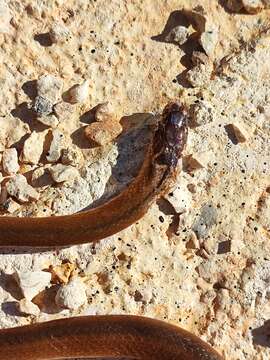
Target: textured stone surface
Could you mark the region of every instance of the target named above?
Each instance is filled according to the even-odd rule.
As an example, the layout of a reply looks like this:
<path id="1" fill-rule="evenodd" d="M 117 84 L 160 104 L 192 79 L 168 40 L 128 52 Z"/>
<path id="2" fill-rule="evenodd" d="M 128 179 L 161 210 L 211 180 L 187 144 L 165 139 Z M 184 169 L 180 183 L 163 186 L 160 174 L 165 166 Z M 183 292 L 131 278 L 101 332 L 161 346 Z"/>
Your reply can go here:
<path id="1" fill-rule="evenodd" d="M 154 205 L 143 219 L 128 229 L 95 245 L 91 244 L 42 252 L 12 249 L 1 249 L 0 262 L 1 275 L 0 282 L 0 327 L 7 327 L 31 323 L 31 318 L 20 317 L 10 310 L 11 303 L 17 300 L 10 277 L 14 271 L 38 271 L 61 265 L 64 260 L 74 263 L 85 279 L 87 302 L 77 311 L 55 309 L 54 296 L 48 311 L 41 311 L 36 320 L 40 321 L 77 314 L 137 314 L 158 318 L 181 326 L 205 339 L 224 355 L 226 360 L 266 360 L 270 357 L 267 323 L 270 317 L 269 294 L 269 208 L 270 204 L 269 103 L 269 38 L 266 34 L 268 10 L 252 15 L 231 13 L 217 1 L 127 1 L 95 2 L 67 0 L 62 7 L 52 1 L 9 1 L 9 7 L 13 16 L 11 30 L 14 36 L 0 34 L 1 52 L 1 117 L 1 129 L 4 119 L 16 119 L 20 125 L 33 127 L 28 117 L 11 118 L 9 112 L 30 99 L 23 85 L 47 73 L 63 79 L 64 91 L 86 79 L 90 79 L 91 91 L 87 100 L 73 106 L 70 112 L 62 105 L 59 129 L 79 147 L 87 160 L 81 170 L 81 177 L 72 184 L 62 184 L 55 188 L 45 188 L 37 202 L 24 207 L 20 215 L 66 214 L 78 211 L 103 196 L 110 184 L 130 180 L 135 173 L 133 166 L 139 157 L 132 147 L 132 142 L 125 148 L 114 145 L 102 150 L 89 149 L 89 144 L 83 140 L 83 128 L 92 122 L 91 111 L 98 104 L 110 101 L 114 110 L 128 117 L 122 119 L 129 123 L 145 120 L 148 113 L 160 112 L 167 102 L 176 99 L 184 102 L 191 107 L 193 116 L 182 170 L 173 189 L 166 199 Z M 188 18 L 183 23 L 180 8 L 187 7 L 204 6 L 203 15 L 196 15 L 192 25 L 204 32 L 215 27 L 218 31 L 218 42 L 211 56 L 214 63 L 214 70 L 204 83 L 194 81 L 192 89 L 185 81 L 185 73 L 192 65 L 189 49 L 202 50 L 196 39 L 185 47 L 166 42 L 165 37 L 174 26 L 190 26 Z M 72 35 L 62 43 L 47 44 L 41 33 L 49 32 L 55 22 L 65 19 L 65 25 Z M 7 146 L 7 136 L 0 133 L 2 150 L 18 142 L 23 135 Z M 203 71 L 210 71 L 202 56 L 194 56 Z M 244 135 L 245 141 L 241 141 L 237 129 Z M 52 284 L 45 294 L 55 291 Z"/>

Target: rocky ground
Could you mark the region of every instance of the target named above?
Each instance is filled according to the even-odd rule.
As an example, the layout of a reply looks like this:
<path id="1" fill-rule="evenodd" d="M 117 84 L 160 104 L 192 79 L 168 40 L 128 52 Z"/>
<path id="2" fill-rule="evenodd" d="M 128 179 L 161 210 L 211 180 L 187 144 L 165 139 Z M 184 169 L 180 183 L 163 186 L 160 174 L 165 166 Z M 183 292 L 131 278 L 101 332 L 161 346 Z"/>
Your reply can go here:
<path id="1" fill-rule="evenodd" d="M 134 2 L 115 0 L 108 2 L 101 0 L 11 1 L 0 1 L 0 74 L 1 92 L 0 119 L 6 132 L 0 135 L 1 151 L 10 177 L 19 172 L 28 179 L 32 190 L 27 189 L 26 202 L 10 189 L 12 204 L 1 209 L 4 214 L 23 216 L 38 215 L 51 214 L 61 214 L 77 211 L 130 181 L 140 163 L 145 138 L 139 130 L 136 134 L 136 146 L 130 146 L 128 141 L 104 144 L 102 138 L 98 138 L 102 146 L 91 150 L 84 132 L 91 119 L 91 109 L 100 104 L 109 101 L 113 110 L 113 118 L 129 123 L 145 123 L 150 116 L 160 112 L 168 101 L 175 100 L 185 103 L 189 109 L 191 121 L 188 142 L 184 155 L 182 169 L 172 192 L 152 207 L 143 219 L 126 230 L 97 244 L 47 250 L 9 248 L 0 250 L 0 326 L 4 328 L 75 315 L 116 314 L 137 314 L 163 319 L 193 332 L 214 346 L 228 360 L 267 360 L 270 356 L 269 328 L 270 308 L 270 98 L 270 13 L 268 1 L 220 1 L 212 0 L 166 1 L 142 0 Z M 56 150 L 56 161 L 46 152 L 38 160 L 25 144 L 30 135 L 63 132 L 68 145 L 73 146 L 77 155 L 71 156 L 73 162 L 65 163 Z M 51 114 L 39 114 L 37 96 L 45 96 L 35 82 L 44 75 L 54 76 L 62 84 L 52 106 L 66 99 L 64 110 L 73 102 L 71 113 L 53 119 Z M 37 185 L 30 176 L 35 169 L 51 168 L 48 182 Z M 60 163 L 72 167 L 61 181 L 56 181 L 64 174 L 55 167 Z M 14 133 L 9 131 L 16 118 L 21 137 L 14 139 Z M 87 91 L 74 91 L 73 86 L 87 81 Z M 20 158 L 14 161 L 14 151 L 4 152 L 11 148 L 15 148 Z M 37 201 L 34 191 L 39 193 Z"/>

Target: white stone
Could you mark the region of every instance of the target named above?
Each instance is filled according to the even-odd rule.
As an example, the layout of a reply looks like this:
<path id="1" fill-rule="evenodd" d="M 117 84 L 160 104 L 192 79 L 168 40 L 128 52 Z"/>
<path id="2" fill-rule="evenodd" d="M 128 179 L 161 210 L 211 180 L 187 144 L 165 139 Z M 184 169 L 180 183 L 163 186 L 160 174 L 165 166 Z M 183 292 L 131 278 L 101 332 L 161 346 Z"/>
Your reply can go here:
<path id="1" fill-rule="evenodd" d="M 63 147 L 64 145 L 64 135 L 60 130 L 56 129 L 51 131 L 52 139 L 48 153 L 46 156 L 47 161 L 51 162 L 55 162 L 59 160 L 61 156 Z"/>
<path id="2" fill-rule="evenodd" d="M 86 288 L 84 284 L 80 278 L 74 278 L 67 284 L 60 287 L 56 295 L 56 296 L 55 300 L 57 305 L 62 308 L 66 308 L 72 310 L 76 310 L 78 309 L 86 303 L 87 303 Z"/>
<path id="3" fill-rule="evenodd" d="M 20 167 L 18 163 L 18 156 L 17 151 L 15 148 L 12 148 L 4 150 L 2 157 L 2 164 L 4 172 L 10 175 L 14 174 L 18 172 Z"/>
<path id="4" fill-rule="evenodd" d="M 23 136 L 30 132 L 29 126 L 25 123 L 20 120 L 20 119 L 9 116 L 5 116 L 7 117 L 0 117 L 0 151 L 4 151 L 5 149 L 10 147 L 15 143 L 19 141 Z"/>
<path id="5" fill-rule="evenodd" d="M 194 87 L 202 87 L 209 83 L 213 69 L 213 68 L 210 63 L 206 64 L 200 64 L 188 71 L 186 77 L 189 83 Z"/>
<path id="6" fill-rule="evenodd" d="M 75 106 L 66 102 L 61 101 L 54 106 L 54 112 L 56 116 L 61 123 L 63 121 L 67 122 L 71 116 L 74 111 Z"/>
<path id="7" fill-rule="evenodd" d="M 59 164 L 55 165 L 53 165 L 49 170 L 54 181 L 58 183 L 65 182 L 67 181 L 70 182 L 74 180 L 81 175 L 79 174 L 78 170 L 75 167 L 67 165 Z"/>
<path id="8" fill-rule="evenodd" d="M 114 116 L 112 106 L 109 102 L 105 102 L 96 106 L 95 116 L 95 120 L 98 122 L 101 122 L 112 119 Z"/>
<path id="9" fill-rule="evenodd" d="M 51 40 L 53 43 L 60 44 L 64 42 L 69 38 L 70 34 L 70 32 L 68 28 L 62 24 L 61 24 L 57 22 L 55 23 L 53 23 L 51 28 L 49 32 Z"/>
<path id="10" fill-rule="evenodd" d="M 36 200 L 39 198 L 39 194 L 33 187 L 28 184 L 26 179 L 23 175 L 19 174 L 18 174 L 8 180 L 6 184 L 6 189 L 9 195 L 13 196 L 21 202 L 27 202 L 31 200 Z"/>
<path id="11" fill-rule="evenodd" d="M 89 82 L 90 81 L 86 80 L 81 84 L 79 84 L 75 85 L 69 89 L 68 94 L 68 98 L 71 103 L 82 103 L 86 101 L 88 99 L 89 95 Z"/>
<path id="12" fill-rule="evenodd" d="M 39 307 L 28 299 L 24 298 L 25 299 L 20 300 L 18 304 L 18 309 L 20 312 L 21 313 L 28 316 L 35 315 L 33 316 L 38 316 L 40 312 L 40 311 Z"/>
<path id="13" fill-rule="evenodd" d="M 212 56 L 214 52 L 218 42 L 218 32 L 216 29 L 212 29 L 202 33 L 200 39 L 200 43 L 208 56 Z"/>
<path id="14" fill-rule="evenodd" d="M 7 1 L 3 0 L 0 0 L 0 33 L 9 33 L 10 31 L 10 21 L 12 17 L 10 10 L 8 6 Z"/>
<path id="15" fill-rule="evenodd" d="M 14 276 L 18 284 L 19 285 L 23 295 L 26 299 L 31 301 L 34 297 L 42 291 L 48 286 L 50 285 L 51 278 L 51 274 L 49 272 L 39 271 L 20 271 L 16 270 Z"/>
<path id="16" fill-rule="evenodd" d="M 58 127 L 57 126 L 59 123 L 59 121 L 55 115 L 49 115 L 47 116 L 42 116 L 37 118 L 37 120 L 43 124 L 52 128 Z"/>
<path id="17" fill-rule="evenodd" d="M 172 29 L 168 35 L 167 35 L 165 40 L 168 41 L 172 41 L 179 44 L 180 46 L 184 44 L 188 39 L 192 32 L 193 34 L 194 30 L 191 26 L 188 28 L 187 28 L 183 26 L 176 26 L 176 27 Z"/>
<path id="18" fill-rule="evenodd" d="M 35 164 L 39 164 L 40 158 L 43 152 L 43 148 L 45 137 L 47 133 L 47 131 L 39 132 L 33 131 L 29 137 L 25 142 L 23 148 L 21 156 L 21 161 L 25 163 Z"/>
<path id="19" fill-rule="evenodd" d="M 57 78 L 56 77 L 49 74 L 43 74 L 37 81 L 37 89 L 38 95 L 50 100 L 53 104 L 57 103 L 61 98 L 63 86 L 63 82 L 61 79 Z"/>

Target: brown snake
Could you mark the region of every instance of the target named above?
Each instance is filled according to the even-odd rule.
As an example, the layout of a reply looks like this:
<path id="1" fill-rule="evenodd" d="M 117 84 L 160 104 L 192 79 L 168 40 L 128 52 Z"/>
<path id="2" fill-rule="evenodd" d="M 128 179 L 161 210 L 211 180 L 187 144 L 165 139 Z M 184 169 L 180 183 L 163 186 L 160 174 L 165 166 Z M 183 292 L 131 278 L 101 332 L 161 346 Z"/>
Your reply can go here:
<path id="1" fill-rule="evenodd" d="M 208 345 L 197 337 L 178 327 L 160 321 L 147 318 L 132 316 L 110 316 L 93 316 L 64 319 L 4 330 L 0 330 L 0 360 L 40 360 L 86 358 L 103 358 L 149 360 L 222 360 L 221 356 Z"/>
<path id="2" fill-rule="evenodd" d="M 178 160 L 181 156 L 187 137 L 187 116 L 185 110 L 177 104 L 173 103 L 166 107 L 157 128 L 153 132 L 142 166 L 136 177 L 121 193 L 102 205 L 87 211 L 65 216 L 57 216 L 41 218 L 33 217 L 18 218 L 14 217 L 0 217 L 0 246 L 33 246 L 38 247 L 65 246 L 99 241 L 120 231 L 131 225 L 142 217 L 157 198 L 162 194 L 167 191 L 175 176 Z"/>

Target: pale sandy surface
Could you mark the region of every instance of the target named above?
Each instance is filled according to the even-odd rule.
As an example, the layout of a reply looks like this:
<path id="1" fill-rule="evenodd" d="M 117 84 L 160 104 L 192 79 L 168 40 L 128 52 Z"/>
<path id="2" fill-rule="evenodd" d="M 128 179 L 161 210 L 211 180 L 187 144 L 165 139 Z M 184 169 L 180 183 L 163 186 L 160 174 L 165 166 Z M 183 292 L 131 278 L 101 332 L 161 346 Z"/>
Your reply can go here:
<path id="1" fill-rule="evenodd" d="M 22 88 L 26 82 L 36 79 L 45 72 L 62 78 L 66 89 L 85 78 L 90 79 L 90 98 L 85 104 L 77 106 L 73 119 L 66 125 L 66 132 L 71 133 L 84 124 L 79 121 L 80 116 L 99 103 L 110 100 L 119 114 L 129 116 L 133 114 L 160 111 L 169 100 L 181 99 L 193 108 L 195 122 L 190 131 L 183 169 L 172 194 L 152 207 L 142 220 L 128 229 L 101 242 L 95 247 L 87 245 L 41 252 L 33 250 L 3 249 L 0 256 L 0 303 L 0 327 L 8 327 L 79 314 L 139 314 L 169 321 L 195 333 L 210 343 L 228 359 L 266 359 L 270 357 L 269 340 L 260 334 L 266 333 L 270 315 L 270 233 L 270 177 L 269 172 L 270 146 L 270 44 L 266 21 L 270 14 L 266 12 L 255 15 L 231 15 L 216 0 L 202 1 L 102 1 L 53 1 L 11 1 L 12 24 L 7 35 L 0 34 L 0 73 L 1 95 L 0 114 L 4 115 L 30 99 Z M 85 277 L 88 303 L 77 311 L 59 310 L 54 304 L 54 289 L 48 292 L 47 301 L 38 317 L 27 318 L 20 315 L 14 305 L 21 296 L 10 275 L 16 270 L 40 270 L 59 263 L 63 260 L 68 260 L 76 265 Z M 189 7 L 200 5 L 204 7 L 209 24 L 219 29 L 219 41 L 213 57 L 217 65 L 217 74 L 199 88 L 186 88 L 181 75 L 185 69 L 185 50 L 154 37 L 163 33 L 166 22 L 180 24 L 179 11 L 184 4 Z M 63 45 L 44 46 L 35 40 L 35 35 L 48 32 L 52 22 L 64 19 L 73 36 Z M 245 134 L 245 140 L 237 144 L 230 131 L 233 124 Z M 97 169 L 108 177 L 103 154 L 97 164 Z M 169 224 L 180 215 L 180 224 L 178 230 Z M 220 66 L 219 61 L 226 55 L 231 55 Z M 34 10 L 26 12 L 26 5 L 31 5 Z M 89 185 L 94 190 L 95 177 Z M 92 192 L 101 196 L 99 189 Z"/>

